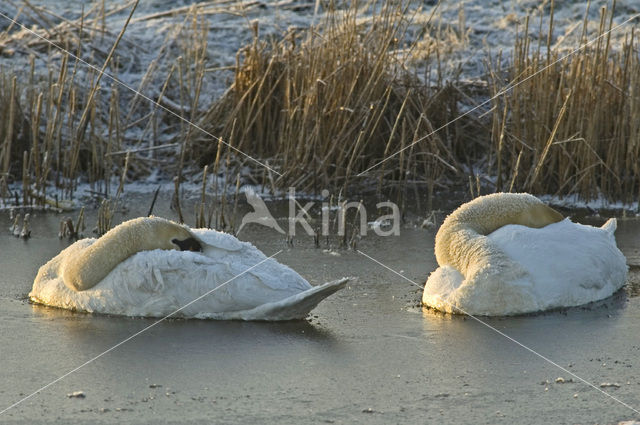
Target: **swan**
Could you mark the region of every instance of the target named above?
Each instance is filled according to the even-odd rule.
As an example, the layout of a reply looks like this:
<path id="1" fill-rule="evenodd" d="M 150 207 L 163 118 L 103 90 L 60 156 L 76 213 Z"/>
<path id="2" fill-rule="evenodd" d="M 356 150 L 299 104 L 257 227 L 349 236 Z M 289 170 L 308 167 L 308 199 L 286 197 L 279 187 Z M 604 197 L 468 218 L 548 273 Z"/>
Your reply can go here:
<path id="1" fill-rule="evenodd" d="M 115 227 L 98 239 L 82 239 L 66 248 L 39 269 L 29 296 L 35 303 L 79 311 L 131 316 L 163 317 L 168 315 L 195 318 L 253 320 L 287 320 L 304 318 L 320 301 L 345 286 L 348 280 L 344 278 L 314 287 L 292 269 L 267 257 L 250 243 L 241 241 L 231 235 L 207 229 L 192 229 L 165 219 L 156 217 L 144 217 L 127 221 Z M 195 299 L 211 291 L 208 295 L 192 303 Z"/>
<path id="2" fill-rule="evenodd" d="M 440 267 L 430 274 L 425 285 L 422 300 L 423 305 L 449 313 L 494 316 L 530 313 L 554 308 L 577 306 L 609 297 L 626 283 L 628 269 L 624 255 L 616 246 L 614 234 L 616 227 L 615 217 L 609 220 L 600 228 L 574 223 L 532 195 L 523 193 L 497 193 L 480 197 L 461 206 L 447 217 L 438 231 L 435 240 L 435 256 Z"/>

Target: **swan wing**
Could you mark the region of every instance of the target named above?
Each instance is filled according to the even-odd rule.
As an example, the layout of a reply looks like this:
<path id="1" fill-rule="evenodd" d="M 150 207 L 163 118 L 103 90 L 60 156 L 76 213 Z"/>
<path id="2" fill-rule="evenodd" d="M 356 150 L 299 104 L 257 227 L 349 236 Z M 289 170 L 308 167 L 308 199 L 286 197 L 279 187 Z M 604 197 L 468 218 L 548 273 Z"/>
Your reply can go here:
<path id="1" fill-rule="evenodd" d="M 202 313 L 250 310 L 263 304 L 279 301 L 313 287 L 292 269 L 262 255 L 240 255 L 221 251 L 216 258 L 192 252 L 154 250 L 141 252 L 127 259 L 112 271 L 88 296 L 93 304 L 105 299 L 99 310 L 94 305 L 92 310 L 126 315 L 160 317 L 180 308 L 179 316 L 196 317 Z M 259 263 L 257 267 L 249 269 Z"/>
<path id="2" fill-rule="evenodd" d="M 278 301 L 263 304 L 252 309 L 241 311 L 229 312 L 217 314 L 203 314 L 196 316 L 200 318 L 210 318 L 232 320 L 245 320 L 276 321 L 302 319 L 323 300 L 332 294 L 343 288 L 349 280 L 348 278 L 343 278 L 313 287 L 307 290 Z"/>
<path id="3" fill-rule="evenodd" d="M 214 267 L 223 267 L 224 264 L 228 270 L 236 274 L 244 273 L 248 269 L 251 269 L 247 274 L 256 278 L 256 286 L 247 285 L 246 290 L 254 292 L 261 286 L 269 291 L 297 293 L 311 288 L 310 284 L 297 273 L 287 266 L 279 263 L 273 259 L 269 259 L 251 243 L 240 241 L 232 235 L 207 229 L 196 229 L 192 232 L 203 244 L 203 254 L 207 259 L 202 258 L 194 261 Z M 256 264 L 264 261 L 259 267 L 251 268 Z"/>
<path id="4" fill-rule="evenodd" d="M 233 251 L 239 251 L 247 244 L 253 246 L 250 244 L 239 240 L 234 236 L 230 234 L 209 229 L 191 229 L 191 232 L 205 245 L 204 248 L 205 252 L 208 250 L 212 252 L 216 250 Z"/>
<path id="5" fill-rule="evenodd" d="M 626 259 L 617 246 L 609 228 L 601 228 L 575 223 L 567 219 L 540 229 L 532 229 L 521 226 L 506 226 L 490 235 L 509 257 L 526 269 L 535 281 L 538 297 L 548 299 L 549 308 L 582 304 L 608 297 L 625 284 L 627 272 Z"/>

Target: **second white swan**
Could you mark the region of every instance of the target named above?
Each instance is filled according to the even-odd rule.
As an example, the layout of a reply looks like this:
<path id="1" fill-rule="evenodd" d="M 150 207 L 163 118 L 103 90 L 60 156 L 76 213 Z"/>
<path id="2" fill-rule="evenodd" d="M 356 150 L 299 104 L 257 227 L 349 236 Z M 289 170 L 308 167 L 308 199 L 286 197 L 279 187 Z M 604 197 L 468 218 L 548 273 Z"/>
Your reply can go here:
<path id="1" fill-rule="evenodd" d="M 446 218 L 436 236 L 435 252 L 439 267 L 429 277 L 425 285 L 422 301 L 424 305 L 446 312 L 479 315 L 507 315 L 527 313 L 562 307 L 577 306 L 609 297 L 625 284 L 627 275 L 626 259 L 616 245 L 615 239 L 616 219 L 610 219 L 600 228 L 574 223 L 529 194 L 499 193 L 480 197 L 460 207 Z"/>

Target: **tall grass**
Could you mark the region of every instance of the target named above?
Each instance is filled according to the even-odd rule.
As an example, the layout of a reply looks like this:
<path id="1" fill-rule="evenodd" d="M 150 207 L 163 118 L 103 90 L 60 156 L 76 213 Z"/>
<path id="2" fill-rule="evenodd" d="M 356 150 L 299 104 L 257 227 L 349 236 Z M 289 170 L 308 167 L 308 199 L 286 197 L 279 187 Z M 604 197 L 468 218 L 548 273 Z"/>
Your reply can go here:
<path id="1" fill-rule="evenodd" d="M 31 135 L 29 126 L 19 101 L 21 88 L 18 84 L 16 78 L 0 73 L 0 178 L 5 183 L 1 186 L 5 186 L 10 176 L 19 172 L 19 162 L 11 159 L 21 158 L 23 149 L 28 146 Z"/>
<path id="2" fill-rule="evenodd" d="M 602 196 L 610 200 L 632 201 L 640 195 L 640 67 L 636 35 L 633 30 L 627 33 L 622 46 L 613 46 L 608 32 L 612 27 L 613 10 L 602 8 L 597 35 L 597 41 L 569 56 L 550 47 L 550 37 L 543 33 L 537 35 L 539 40 L 547 40 L 547 46 L 533 43 L 529 33 L 529 20 L 515 43 L 512 63 L 509 68 L 510 80 L 518 85 L 495 101 L 493 119 L 493 148 L 496 159 L 491 173 L 498 176 L 497 190 L 524 190 L 535 193 L 561 196 L 576 194 L 587 200 Z M 497 94 L 502 88 L 498 81 L 501 75 L 495 71 L 491 94 Z M 582 32 L 582 43 L 587 43 L 586 28 Z M 553 18 L 548 32 L 553 31 Z"/>
<path id="3" fill-rule="evenodd" d="M 345 11 L 329 13 L 321 24 L 301 31 L 291 30 L 279 40 L 264 41 L 260 36 L 257 23 L 253 24 L 254 41 L 239 52 L 233 85 L 222 99 L 212 106 L 202 121 L 212 133 L 219 135 L 233 146 L 259 158 L 264 158 L 284 175 L 275 179 L 275 185 L 280 187 L 295 186 L 304 192 L 317 191 L 324 187 L 346 187 L 358 173 L 392 153 L 407 146 L 457 114 L 456 91 L 422 84 L 406 67 L 406 58 L 396 50 L 403 39 L 408 22 L 406 10 L 396 2 L 385 2 L 384 6 L 365 21 L 358 17 L 365 12 L 354 5 Z M 420 180 L 431 183 L 440 176 L 444 168 L 456 163 L 452 147 L 459 137 L 456 127 L 450 127 L 446 133 L 426 138 L 367 176 L 393 181 Z M 203 165 L 212 162 L 218 153 L 219 144 L 203 140 L 194 147 L 194 154 Z"/>
<path id="4" fill-rule="evenodd" d="M 101 79 L 101 74 L 66 53 L 54 49 L 25 30 L 3 33 L 3 43 L 7 46 L 14 42 L 28 45 L 43 56 L 31 56 L 28 77 L 7 69 L 0 69 L 0 194 L 6 203 L 15 203 L 8 184 L 22 181 L 22 192 L 19 205 L 63 207 L 62 199 L 74 199 L 79 182 L 89 182 L 93 193 L 99 198 L 112 197 L 111 182 L 126 171 L 131 179 L 145 176 L 161 168 L 168 174 L 181 172 L 183 163 L 177 166 L 173 156 L 183 143 L 158 144 L 158 140 L 166 140 L 165 132 L 186 144 L 193 129 L 169 112 L 193 121 L 198 111 L 198 96 L 204 73 L 203 57 L 206 51 L 206 25 L 195 9 L 192 14 L 187 10 L 183 21 L 170 31 L 155 61 L 151 62 L 138 88 L 154 97 L 166 110 L 154 105 L 141 107 L 141 98 L 107 79 Z M 72 21 L 63 20 L 44 29 L 34 29 L 71 52 L 116 77 L 123 66 L 133 67 L 134 47 L 127 43 L 116 50 L 122 35 L 107 33 L 103 27 L 105 17 L 122 9 L 121 5 L 106 11 L 103 3 Z M 40 58 L 48 56 L 45 67 Z M 163 148 L 169 155 L 156 153 Z M 159 81 L 160 91 L 152 86 Z"/>
<path id="5" fill-rule="evenodd" d="M 3 139 L 0 155 L 1 171 L 5 182 L 22 181 L 23 206 L 47 205 L 59 206 L 57 199 L 73 197 L 80 176 L 86 176 L 91 183 L 108 180 L 108 170 L 113 165 L 106 155 L 119 141 L 112 143 L 104 137 L 106 124 L 111 134 L 111 123 L 104 119 L 113 113 L 109 106 L 118 103 L 118 90 L 113 90 L 106 96 L 102 96 L 99 90 L 100 74 L 91 69 L 87 71 L 79 61 L 71 59 L 70 55 L 54 51 L 53 55 L 59 59 L 51 62 L 47 72 L 43 76 L 42 69 L 36 69 L 36 58 L 31 56 L 28 78 L 20 78 L 5 71 L 0 74 L 0 81 L 12 80 L 11 94 L 7 97 L 4 83 L 0 83 L 0 112 L 6 107 L 8 116 L 3 132 L 8 136 Z M 46 34 L 55 41 L 64 45 L 78 56 L 82 56 L 82 43 L 92 28 L 84 28 L 84 13 L 78 23 L 63 22 L 48 29 Z M 48 49 L 48 45 L 43 45 L 40 39 L 25 42 L 34 48 Z M 21 40 L 31 35 L 23 30 L 11 34 L 12 39 Z M 9 137 L 16 134 L 16 123 L 24 123 L 23 137 Z M 104 68 L 111 64 L 112 52 L 104 60 Z M 71 41 L 77 42 L 75 50 L 68 46 Z M 52 186 L 54 193 L 46 193 Z"/>
<path id="6" fill-rule="evenodd" d="M 287 30 L 281 37 L 263 36 L 257 23 L 249 23 L 253 39 L 237 53 L 232 85 L 221 98 L 208 105 L 203 102 L 209 58 L 207 13 L 219 13 L 219 7 L 204 3 L 138 18 L 151 21 L 167 14 L 184 17 L 170 31 L 154 59 L 146 67 L 136 88 L 158 102 L 154 104 L 108 82 L 69 55 L 53 50 L 23 30 L 2 32 L 2 52 L 10 52 L 12 39 L 39 53 L 26 73 L 18 76 L 0 67 L 0 198 L 6 203 L 61 206 L 62 201 L 76 196 L 79 182 L 88 181 L 99 200 L 116 197 L 103 205 L 104 229 L 110 226 L 110 215 L 122 190 L 122 182 L 160 171 L 163 178 L 175 177 L 175 207 L 182 219 L 180 183 L 188 177 L 202 176 L 202 192 L 196 213 L 198 223 L 234 229 L 233 216 L 241 182 L 250 182 L 273 191 L 294 185 L 298 192 L 318 192 L 325 188 L 338 189 L 344 195 L 356 183 L 397 188 L 401 196 L 409 186 L 426 185 L 427 192 L 470 181 L 475 193 L 497 190 L 528 191 L 539 194 L 578 195 L 586 200 L 603 195 L 611 200 L 634 201 L 640 194 L 640 66 L 635 32 L 629 32 L 622 46 L 614 45 L 606 31 L 612 28 L 613 11 L 602 9 L 597 42 L 566 57 L 551 45 L 552 26 L 532 36 L 528 18 L 515 43 L 511 61 L 494 60 L 488 74 L 466 86 L 450 75 L 448 84 L 441 73 L 451 49 L 467 44 L 471 36 L 461 7 L 457 28 L 439 26 L 423 13 L 418 31 L 408 3 L 389 0 L 378 2 L 352 2 L 341 10 L 329 8 L 318 25 Z M 108 54 L 119 38 L 105 29 L 105 18 L 121 9 L 98 2 L 74 21 L 45 22 L 41 7 L 29 6 L 48 28 L 38 30 L 69 50 L 116 75 L 124 65 L 133 66 L 136 48 L 128 42 Z M 461 115 L 460 106 L 495 96 L 491 113 L 467 116 L 433 132 Z M 237 154 L 226 143 L 268 164 L 283 176 L 261 168 Z M 468 176 L 477 170 L 496 178 L 494 187 Z M 207 201 L 207 174 L 213 181 L 214 198 L 220 194 L 221 206 Z M 181 119 L 195 122 L 220 139 L 212 139 Z M 389 159 L 360 178 L 356 175 L 391 155 Z M 10 192 L 9 184 L 19 182 L 22 190 Z M 505 91 L 504 78 L 516 86 Z M 235 186 L 235 200 L 226 198 Z M 120 177 L 118 189 L 110 187 Z M 584 28 L 581 43 L 588 38 Z"/>

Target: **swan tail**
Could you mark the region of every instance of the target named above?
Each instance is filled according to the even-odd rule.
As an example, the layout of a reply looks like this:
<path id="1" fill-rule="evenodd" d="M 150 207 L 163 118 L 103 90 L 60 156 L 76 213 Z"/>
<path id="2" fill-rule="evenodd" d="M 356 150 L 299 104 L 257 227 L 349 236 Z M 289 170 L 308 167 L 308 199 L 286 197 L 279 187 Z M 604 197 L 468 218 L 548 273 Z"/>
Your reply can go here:
<path id="1" fill-rule="evenodd" d="M 617 222 L 616 218 L 609 218 L 611 219 L 607 220 L 601 228 L 602 229 L 613 235 L 617 227 Z"/>
<path id="2" fill-rule="evenodd" d="M 249 310 L 235 312 L 230 315 L 229 319 L 268 321 L 277 321 L 302 319 L 324 299 L 344 287 L 349 280 L 348 278 L 343 278 L 316 286 L 305 291 L 276 302 L 268 303 Z"/>

